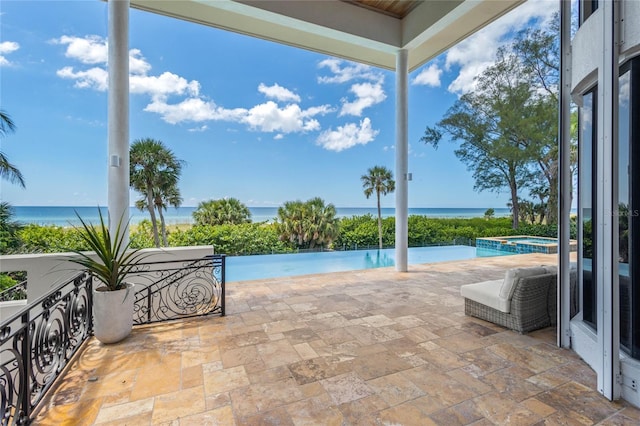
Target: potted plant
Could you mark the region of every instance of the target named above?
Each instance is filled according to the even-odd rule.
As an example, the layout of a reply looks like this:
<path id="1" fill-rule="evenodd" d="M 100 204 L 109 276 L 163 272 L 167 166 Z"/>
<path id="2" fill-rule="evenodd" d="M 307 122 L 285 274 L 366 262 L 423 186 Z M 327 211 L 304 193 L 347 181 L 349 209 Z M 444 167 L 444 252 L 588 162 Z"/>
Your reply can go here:
<path id="1" fill-rule="evenodd" d="M 122 224 L 122 216 L 117 225 L 115 235 L 112 235 L 99 208 L 99 214 L 100 224 L 96 226 L 83 220 L 77 212 L 76 214 L 82 225 L 76 228 L 79 232 L 80 238 L 95 254 L 78 250 L 72 250 L 77 256 L 72 257 L 67 260 L 85 268 L 98 282 L 94 282 L 93 294 L 94 336 L 104 344 L 119 342 L 130 334 L 133 324 L 134 294 L 134 284 L 125 281 L 132 270 L 145 256 L 137 250 L 131 250 L 129 242 L 125 243 L 126 237 Z"/>

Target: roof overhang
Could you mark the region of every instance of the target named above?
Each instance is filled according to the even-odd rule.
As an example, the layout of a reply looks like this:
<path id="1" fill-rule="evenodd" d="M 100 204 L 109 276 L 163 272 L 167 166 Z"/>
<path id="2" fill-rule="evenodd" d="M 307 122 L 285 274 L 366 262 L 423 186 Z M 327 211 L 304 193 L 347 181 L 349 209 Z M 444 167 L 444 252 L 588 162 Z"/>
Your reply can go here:
<path id="1" fill-rule="evenodd" d="M 408 63 L 410 72 L 527 0 L 424 0 L 413 6 L 406 16 L 399 18 L 369 6 L 364 7 L 353 1 L 329 0 L 130 0 L 131 6 L 135 8 L 302 48 L 384 68 L 394 70 L 396 65 L 396 52 L 402 48 L 408 50 Z"/>

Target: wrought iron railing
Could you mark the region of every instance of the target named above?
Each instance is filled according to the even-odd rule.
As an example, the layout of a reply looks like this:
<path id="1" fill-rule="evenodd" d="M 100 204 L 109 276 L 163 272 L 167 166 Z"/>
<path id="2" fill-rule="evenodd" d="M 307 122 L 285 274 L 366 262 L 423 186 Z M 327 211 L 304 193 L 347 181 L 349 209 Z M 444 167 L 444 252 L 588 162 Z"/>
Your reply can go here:
<path id="1" fill-rule="evenodd" d="M 17 425 L 28 424 L 31 414 L 55 380 L 92 331 L 92 317 L 91 313 L 92 299 L 92 280 L 90 274 L 82 273 L 36 301 L 0 324 L 0 425 Z"/>
<path id="2" fill-rule="evenodd" d="M 216 314 L 225 315 L 225 255 L 212 255 L 200 259 L 177 262 L 173 261 L 150 263 L 142 263 L 132 271 L 136 285 L 136 295 L 134 307 L 134 324 L 142 324 L 205 315 Z"/>
<path id="3" fill-rule="evenodd" d="M 15 285 L 0 292 L 0 302 L 2 302 L 27 299 L 27 281 L 25 280 Z"/>
<path id="4" fill-rule="evenodd" d="M 93 332 L 92 305 L 92 277 L 85 271 L 73 279 L 61 285 L 0 324 L 0 426 L 29 424 L 33 412 L 67 364 Z M 225 255 L 214 255 L 195 260 L 143 263 L 137 266 L 131 279 L 137 284 L 134 317 L 134 324 L 140 324 L 213 314 L 225 315 Z"/>

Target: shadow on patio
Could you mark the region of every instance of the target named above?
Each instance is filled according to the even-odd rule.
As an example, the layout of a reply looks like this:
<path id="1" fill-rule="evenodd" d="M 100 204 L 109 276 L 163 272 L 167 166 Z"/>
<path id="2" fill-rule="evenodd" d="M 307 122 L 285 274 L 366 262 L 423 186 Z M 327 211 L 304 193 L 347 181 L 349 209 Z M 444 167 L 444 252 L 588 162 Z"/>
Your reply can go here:
<path id="1" fill-rule="evenodd" d="M 360 425 L 391 424 L 414 425 L 443 424 L 639 424 L 640 412 L 624 403 L 610 403 L 596 391 L 596 374 L 571 351 L 557 348 L 553 327 L 524 335 L 466 316 L 459 289 L 462 284 L 500 278 L 508 267 L 556 263 L 557 255 L 531 254 L 412 266 L 409 273 L 400 274 L 389 268 L 227 284 L 227 316 L 194 319 L 139 327 L 123 343 L 106 346 L 91 338 L 77 360 L 71 364 L 56 388 L 44 402 L 34 423 L 42 425 L 81 424 L 145 425 L 150 424 L 183 425 L 288 425 L 333 424 Z"/>

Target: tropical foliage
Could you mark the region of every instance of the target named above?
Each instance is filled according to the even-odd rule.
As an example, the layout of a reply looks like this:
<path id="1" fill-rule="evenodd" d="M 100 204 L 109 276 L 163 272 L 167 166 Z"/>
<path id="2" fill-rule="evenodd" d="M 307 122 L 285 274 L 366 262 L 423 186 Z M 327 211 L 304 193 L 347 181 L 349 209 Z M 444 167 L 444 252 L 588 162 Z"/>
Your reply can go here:
<path id="1" fill-rule="evenodd" d="M 170 246 L 180 246 L 213 245 L 215 253 L 222 253 L 230 255 L 241 255 L 264 254 L 292 252 L 295 247 L 291 244 L 280 240 L 276 226 L 272 224 L 245 223 L 236 225 L 197 225 L 183 231 L 179 230 L 172 232 L 169 237 Z"/>
<path id="2" fill-rule="evenodd" d="M 17 234 L 20 241 L 20 247 L 15 251 L 22 253 L 54 253 L 70 251 L 74 249 L 79 250 L 89 250 L 89 246 L 87 246 L 81 238 L 78 231 L 73 228 L 66 228 L 58 226 L 43 226 L 31 224 L 20 229 Z"/>
<path id="3" fill-rule="evenodd" d="M 71 250 L 78 256 L 67 259 L 71 262 L 82 266 L 103 283 L 108 291 L 115 291 L 125 288 L 125 280 L 140 261 L 144 259 L 145 255 L 136 250 L 130 250 L 130 243 L 125 233 L 126 223 L 123 228 L 123 218 L 120 218 L 113 236 L 108 227 L 99 209 L 99 225 L 95 226 L 86 222 L 78 215 L 82 226 L 77 228 L 80 238 L 95 255 L 79 250 Z"/>
<path id="4" fill-rule="evenodd" d="M 0 292 L 9 288 L 13 287 L 18 284 L 18 281 L 13 278 L 7 274 L 5 273 L 0 273 Z"/>
<path id="5" fill-rule="evenodd" d="M 8 157 L 0 150 L 0 178 L 7 180 L 12 183 L 16 183 L 25 189 L 25 181 L 23 175 L 16 166 L 9 162 Z M 4 111 L 0 109 L 0 137 L 3 138 L 9 133 L 14 132 L 16 128 L 15 124 L 8 114 Z"/>
<path id="6" fill-rule="evenodd" d="M 213 225 L 234 224 L 251 223 L 251 213 L 247 206 L 235 198 L 223 198 L 225 199 L 212 200 L 201 202 L 193 213 L 193 217 L 195 221 L 196 225 Z"/>
<path id="7" fill-rule="evenodd" d="M 289 241 L 299 248 L 310 249 L 321 247 L 330 247 L 333 241 L 338 236 L 338 220 L 336 217 L 336 210 L 333 204 L 325 205 L 324 200 L 317 197 L 304 202 L 300 201 L 290 201 L 286 202 L 278 210 L 277 227 L 282 241 Z"/>
<path id="8" fill-rule="evenodd" d="M 382 166 L 375 166 L 367 170 L 367 174 L 361 176 L 364 193 L 367 199 L 373 194 L 376 193 L 377 202 L 378 224 L 378 231 L 379 249 L 383 248 L 382 222 L 380 197 L 389 193 L 392 193 L 395 189 L 395 182 L 393 179 L 393 173 L 388 169 Z"/>
<path id="9" fill-rule="evenodd" d="M 452 140 L 461 142 L 454 154 L 472 171 L 477 191 L 509 191 L 512 214 L 512 228 L 517 228 L 521 220 L 531 221 L 537 218 L 550 223 L 557 222 L 558 154 L 558 139 L 557 120 L 559 60 L 558 33 L 555 22 L 550 27 L 542 29 L 529 28 L 519 33 L 511 45 L 498 50 L 496 62 L 475 78 L 475 90 L 462 95 L 435 126 L 426 128 L 422 141 L 437 146 L 446 133 Z M 575 152 L 571 161 L 576 162 Z M 572 150 L 576 151 L 574 140 Z M 533 200 L 528 200 L 526 194 Z"/>
<path id="10" fill-rule="evenodd" d="M 13 220 L 13 208 L 8 202 L 0 202 L 0 254 L 6 254 L 15 251 L 20 245 L 20 241 L 18 236 L 18 232 L 21 228 L 20 224 Z"/>
<path id="11" fill-rule="evenodd" d="M 168 234 L 169 247 L 184 246 L 213 245 L 215 252 L 236 255 L 283 253 L 294 251 L 305 247 L 298 247 L 296 243 L 280 239 L 279 224 L 252 224 L 205 226 L 193 226 L 186 229 L 177 229 Z M 511 226 L 511 219 L 507 217 L 492 218 L 454 219 L 431 218 L 424 216 L 409 216 L 408 239 L 410 247 L 447 244 L 474 244 L 476 237 L 511 235 L 557 236 L 557 224 L 522 224 L 515 231 Z M 77 229 L 52 226 L 28 225 L 16 232 L 21 245 L 13 252 L 20 253 L 50 253 L 91 249 L 80 237 Z M 345 250 L 378 247 L 378 235 L 377 218 L 371 215 L 345 217 L 338 220 L 339 231 L 330 247 L 337 250 Z M 146 248 L 154 246 L 153 235 L 150 221 L 146 220 L 134 226 L 130 236 L 131 248 Z M 391 216 L 383 219 L 383 246 L 394 246 L 395 219 Z M 574 217 L 571 222 L 571 238 L 576 239 L 576 222 Z"/>
<path id="12" fill-rule="evenodd" d="M 160 215 L 162 242 L 164 246 L 168 245 L 166 227 L 163 212 L 170 205 L 178 208 L 182 202 L 178 184 L 184 162 L 179 160 L 171 150 L 165 146 L 162 141 L 147 138 L 135 140 L 132 144 L 130 150 L 130 186 L 143 196 L 136 202 L 136 206 L 141 210 L 147 209 L 150 215 L 152 226 L 155 246 L 160 248 L 160 238 L 155 211 Z"/>

